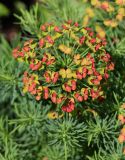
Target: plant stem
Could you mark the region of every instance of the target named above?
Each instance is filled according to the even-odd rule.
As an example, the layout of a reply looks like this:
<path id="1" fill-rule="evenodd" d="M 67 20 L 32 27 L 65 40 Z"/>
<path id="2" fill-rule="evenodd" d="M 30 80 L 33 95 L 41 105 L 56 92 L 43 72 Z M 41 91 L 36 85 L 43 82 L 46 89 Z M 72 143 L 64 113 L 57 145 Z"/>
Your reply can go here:
<path id="1" fill-rule="evenodd" d="M 0 75 L 0 80 L 8 81 L 12 81 L 13 79 L 14 78 L 6 75 Z"/>
<path id="2" fill-rule="evenodd" d="M 64 148 L 65 156 L 65 160 L 67 160 L 67 148 L 66 139 L 64 137 Z"/>

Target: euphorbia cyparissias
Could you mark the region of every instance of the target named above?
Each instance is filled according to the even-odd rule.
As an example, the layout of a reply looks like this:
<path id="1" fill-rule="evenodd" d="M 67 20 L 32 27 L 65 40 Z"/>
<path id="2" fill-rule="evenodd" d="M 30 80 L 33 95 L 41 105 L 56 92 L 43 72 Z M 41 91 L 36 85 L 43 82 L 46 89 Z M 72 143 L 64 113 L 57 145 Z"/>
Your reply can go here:
<path id="1" fill-rule="evenodd" d="M 102 88 L 104 82 L 108 79 L 110 71 L 114 69 L 114 65 L 111 61 L 111 56 L 106 52 L 105 47 L 106 43 L 106 39 L 101 39 L 95 35 L 91 28 L 85 28 L 76 22 L 74 24 L 71 19 L 59 26 L 55 25 L 52 23 L 48 23 L 41 25 L 40 30 L 40 39 L 30 39 L 24 43 L 22 48 L 18 47 L 13 50 L 13 56 L 19 61 L 28 64 L 29 68 L 23 75 L 23 93 L 29 93 L 35 97 L 37 101 L 43 100 L 44 101 L 49 101 L 59 107 L 65 112 L 71 112 L 76 109 L 76 104 L 81 103 L 84 105 L 84 102 L 90 99 L 94 100 L 103 97 L 103 93 Z"/>

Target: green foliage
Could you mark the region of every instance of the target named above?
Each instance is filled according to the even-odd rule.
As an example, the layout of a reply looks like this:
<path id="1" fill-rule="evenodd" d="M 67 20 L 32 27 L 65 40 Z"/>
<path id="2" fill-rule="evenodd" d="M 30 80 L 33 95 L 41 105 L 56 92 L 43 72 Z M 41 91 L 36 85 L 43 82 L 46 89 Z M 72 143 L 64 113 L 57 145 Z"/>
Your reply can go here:
<path id="1" fill-rule="evenodd" d="M 123 156 L 123 145 L 119 144 L 116 139 L 108 145 L 106 149 L 107 150 L 102 150 L 104 149 L 100 148 L 98 154 L 96 151 L 92 157 L 88 156 L 87 157 L 88 160 L 124 160 L 125 156 L 124 154 Z"/>
<path id="2" fill-rule="evenodd" d="M 15 63 L 10 54 L 12 51 L 11 47 L 9 45 L 5 40 L 5 39 L 2 38 L 1 41 L 2 42 L 0 46 L 1 53 L 0 54 L 1 57 L 0 62 L 0 79 L 1 83 L 0 84 L 0 88 L 2 91 L 0 93 L 0 98 L 1 96 L 0 102 L 2 102 L 8 99 L 9 97 L 10 99 L 10 94 L 11 96 L 14 92 L 13 91 L 15 87 L 16 83 L 15 76 L 13 73 L 15 73 Z"/>
<path id="3" fill-rule="evenodd" d="M 117 130 L 118 125 L 115 120 L 116 120 L 116 114 L 114 117 L 112 114 L 110 119 L 107 115 L 107 117 L 103 119 L 102 118 L 97 116 L 94 120 L 89 120 L 88 122 L 87 133 L 87 137 L 88 145 L 92 145 L 96 144 L 98 147 L 102 146 L 106 147 L 107 143 L 111 143 L 115 136 L 116 137 L 118 135 Z"/>
<path id="4" fill-rule="evenodd" d="M 12 132 L 10 132 L 10 129 L 7 122 L 9 120 L 6 118 L 2 118 L 1 116 L 0 121 L 0 139 L 2 143 L 0 145 L 1 145 L 0 150 L 0 156 L 1 160 L 14 160 L 12 159 L 16 160 L 19 158 L 17 158 L 18 156 L 18 149 L 16 144 L 12 136 Z"/>
<path id="5" fill-rule="evenodd" d="M 19 20 L 19 24 L 20 24 L 22 29 L 25 33 L 26 34 L 36 37 L 39 37 L 39 33 L 40 25 L 45 22 L 45 19 L 46 21 L 48 17 L 45 17 L 45 13 L 47 12 L 45 12 L 43 7 L 38 5 L 38 3 L 35 4 L 37 5 L 32 6 L 30 10 L 30 11 L 25 10 L 21 9 L 20 12 L 21 12 L 21 16 L 17 15 L 15 15 L 18 20 Z"/>
<path id="6" fill-rule="evenodd" d="M 59 147 L 61 146 L 55 145 L 57 146 L 47 146 L 43 149 L 41 157 L 44 157 L 45 160 L 48 159 L 55 160 L 64 160 L 64 152 L 63 148 Z M 46 156 L 46 159 L 45 158 Z"/>
<path id="7" fill-rule="evenodd" d="M 116 47 L 114 51 L 115 53 L 114 54 L 119 55 L 123 56 L 121 55 L 125 56 L 125 38 L 122 38 L 124 39 L 120 39 L 122 40 L 116 44 Z"/>
<path id="8" fill-rule="evenodd" d="M 11 52 L 12 54 L 12 46 L 2 37 L 1 36 L 0 53 L 0 84 L 0 91 L 1 89 L 0 96 L 0 103 L 6 102 L 10 101 L 12 104 L 17 97 L 17 86 L 20 85 L 19 79 L 20 79 L 19 75 L 23 69 L 23 65 L 18 65 L 16 61 L 13 58 Z M 17 45 L 17 42 L 16 43 Z"/>
<path id="9" fill-rule="evenodd" d="M 72 151 L 73 148 L 77 146 L 77 147 L 81 147 L 82 144 L 79 143 L 85 140 L 85 133 L 86 127 L 84 123 L 78 123 L 78 121 L 73 119 L 72 117 L 67 117 L 67 115 L 66 114 L 66 118 L 59 119 L 54 121 L 49 121 L 47 125 L 47 131 L 50 145 L 57 145 L 62 146 L 63 144 L 64 148 L 65 156 L 65 160 L 68 158 L 66 157 L 70 157 L 69 152 Z"/>
<path id="10" fill-rule="evenodd" d="M 27 130 L 29 133 L 35 136 L 35 134 L 40 135 L 41 133 L 39 132 L 43 130 L 39 128 L 42 128 L 43 126 L 43 122 L 44 122 L 46 118 L 47 108 L 44 110 L 43 111 L 43 106 L 40 104 L 36 104 L 36 103 L 31 101 L 27 102 L 26 99 L 22 98 L 20 99 L 22 100 L 19 100 L 24 102 L 20 104 L 15 104 L 14 113 L 15 111 L 15 117 L 16 115 L 15 119 L 10 120 L 9 123 L 11 125 L 15 125 L 15 131 L 17 130 L 21 133 L 22 133 Z"/>
<path id="11" fill-rule="evenodd" d="M 30 159 L 31 159 L 37 156 L 36 155 L 40 147 L 41 149 L 42 145 L 44 145 L 45 141 L 44 138 L 44 130 L 45 124 L 46 114 L 45 114 L 47 110 L 45 108 L 45 111 L 43 107 L 40 103 L 39 105 L 32 102 L 33 101 L 28 101 L 28 103 L 26 99 L 22 99 L 20 100 L 24 102 L 20 105 L 20 102 L 19 104 L 15 104 L 14 115 L 15 113 L 15 118 L 8 121 L 8 123 L 13 129 L 12 134 L 16 137 L 15 140 L 17 142 L 19 150 L 19 154 L 18 154 L 21 160 Z M 34 157 L 33 155 L 34 152 Z"/>
<path id="12" fill-rule="evenodd" d="M 96 153 L 95 151 L 94 156 L 90 157 L 91 156 L 87 156 L 87 159 L 90 160 L 106 160 L 104 156 L 100 155 L 100 153 Z"/>
<path id="13" fill-rule="evenodd" d="M 33 34 L 37 34 L 38 28 L 38 3 L 35 7 L 34 5 L 33 7 L 30 11 L 29 13 L 26 9 L 25 12 L 22 8 L 21 13 L 22 15 L 21 16 L 15 15 L 20 21 L 20 23 L 22 27 L 23 30 L 31 34 L 32 35 Z"/>
<path id="14" fill-rule="evenodd" d="M 45 5 L 46 3 L 45 8 L 47 8 L 50 13 L 51 13 L 52 19 L 56 20 L 61 21 L 72 19 L 74 21 L 78 21 L 82 18 L 82 14 L 84 13 L 82 13 L 84 10 L 84 6 L 80 6 L 82 5 L 77 1 L 75 0 L 69 1 L 71 0 L 46 0 L 45 3 Z"/>
<path id="15" fill-rule="evenodd" d="M 9 10 L 4 4 L 0 3 L 0 17 L 3 16 L 7 16 L 9 14 Z"/>
<path id="16" fill-rule="evenodd" d="M 78 123 L 77 120 L 73 120 L 73 118 L 69 117 L 65 119 L 66 118 L 64 118 L 53 121 L 52 119 L 52 121 L 48 121 L 47 128 L 48 128 L 47 132 L 48 130 L 48 136 L 50 139 L 50 143 L 51 145 L 58 144 L 62 145 L 65 141 L 66 142 L 68 147 L 69 147 L 79 146 L 80 148 L 80 144 L 79 142 L 84 140 L 85 138 L 85 133 L 86 127 L 84 123 Z"/>
<path id="17" fill-rule="evenodd" d="M 123 143 L 122 145 L 117 142 L 117 140 L 113 141 L 109 144 L 111 145 L 108 145 L 106 149 L 107 153 L 107 155 L 105 152 L 105 157 L 106 155 L 107 159 L 112 160 L 116 160 L 121 159 L 119 160 L 124 160 L 125 156 L 123 153 Z"/>
<path id="18" fill-rule="evenodd" d="M 24 2 L 20 1 L 16 1 L 14 4 L 17 11 L 20 11 L 20 9 L 25 10 L 26 8 L 26 4 L 25 6 Z"/>

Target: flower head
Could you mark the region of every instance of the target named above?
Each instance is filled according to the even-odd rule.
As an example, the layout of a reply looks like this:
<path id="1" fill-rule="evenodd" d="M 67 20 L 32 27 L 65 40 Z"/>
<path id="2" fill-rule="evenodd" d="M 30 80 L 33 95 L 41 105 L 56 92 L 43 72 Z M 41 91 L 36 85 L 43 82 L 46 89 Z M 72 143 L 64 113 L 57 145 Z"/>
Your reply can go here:
<path id="1" fill-rule="evenodd" d="M 17 47 L 17 48 L 13 50 L 13 55 L 16 59 L 25 63 L 29 66 L 28 71 L 24 73 L 23 80 L 23 93 L 29 93 L 34 96 L 37 101 L 43 100 L 49 101 L 55 105 L 60 107 L 64 112 L 71 112 L 76 109 L 76 104 L 80 103 L 84 104 L 84 102 L 91 99 L 94 100 L 98 99 L 103 95 L 102 86 L 105 79 L 108 79 L 110 71 L 114 70 L 114 65 L 111 61 L 110 55 L 106 52 L 105 47 L 106 43 L 106 39 L 95 35 L 91 28 L 85 28 L 78 23 L 77 22 L 73 23 L 71 19 L 60 26 L 55 25 L 51 23 L 41 25 L 40 29 L 41 33 L 39 40 L 31 39 L 25 42 L 22 48 Z M 93 11 L 88 9 L 92 17 L 93 15 Z"/>

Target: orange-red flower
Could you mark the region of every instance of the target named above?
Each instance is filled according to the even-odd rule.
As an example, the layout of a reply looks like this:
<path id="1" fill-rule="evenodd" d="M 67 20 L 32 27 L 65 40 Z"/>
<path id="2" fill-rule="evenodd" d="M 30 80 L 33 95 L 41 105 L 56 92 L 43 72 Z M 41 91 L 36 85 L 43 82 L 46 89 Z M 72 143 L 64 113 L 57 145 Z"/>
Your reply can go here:
<path id="1" fill-rule="evenodd" d="M 106 42 L 105 38 L 101 38 L 94 34 L 91 28 L 87 27 L 85 28 L 76 22 L 74 24 L 72 20 L 69 20 L 60 26 L 55 25 L 52 23 L 48 23 L 41 25 L 40 30 L 40 35 L 39 39 L 31 39 L 25 42 L 21 48 L 18 47 L 13 50 L 13 56 L 20 62 L 24 62 L 28 68 L 23 77 L 23 93 L 29 93 L 34 96 L 37 101 L 47 101 L 52 103 L 66 112 L 72 112 L 75 108 L 75 106 L 78 102 L 84 105 L 84 101 L 99 99 L 99 97 L 104 97 L 103 94 L 102 88 L 104 81 L 110 76 L 110 71 L 114 69 L 114 63 L 112 63 L 110 55 L 106 52 L 105 48 Z"/>

